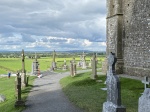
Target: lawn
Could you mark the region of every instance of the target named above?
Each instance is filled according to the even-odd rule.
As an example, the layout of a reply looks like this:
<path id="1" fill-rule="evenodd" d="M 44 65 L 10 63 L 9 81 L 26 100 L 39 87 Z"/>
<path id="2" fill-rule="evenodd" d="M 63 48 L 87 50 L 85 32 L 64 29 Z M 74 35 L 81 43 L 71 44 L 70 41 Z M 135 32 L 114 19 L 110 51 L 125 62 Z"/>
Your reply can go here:
<path id="1" fill-rule="evenodd" d="M 13 73 L 16 73 L 16 71 L 21 70 L 22 66 L 21 58 L 0 58 L 0 74 L 7 74 L 9 71 Z M 39 65 L 40 63 L 39 67 L 40 71 L 43 71 L 50 70 L 51 65 L 52 61 L 52 58 L 47 58 L 49 57 L 44 58 L 42 57 L 38 59 Z M 74 58 L 56 58 L 56 61 L 58 69 L 57 68 L 56 72 L 66 72 L 62 70 L 63 64 L 64 64 L 64 60 L 66 59 L 68 67 L 69 65 L 70 67 L 70 61 Z M 26 58 L 25 61 L 25 68 L 28 74 L 28 72 L 31 72 L 32 66 L 32 62 L 35 60 L 33 59 Z M 97 65 L 99 69 L 101 66 L 101 60 L 103 60 L 103 57 L 99 57 L 98 59 L 99 61 L 98 60 L 98 65 Z M 88 64 L 90 60 L 91 57 L 86 57 L 87 63 Z M 77 63 L 80 59 L 81 58 L 77 57 L 75 58 L 76 62 Z M 77 68 L 77 70 L 79 70 L 82 68 Z M 69 71 L 68 69 L 67 71 Z"/>
<path id="2" fill-rule="evenodd" d="M 103 83 L 99 83 L 89 78 L 91 73 L 81 73 L 83 74 L 79 74 L 75 77 L 71 77 L 69 76 L 64 78 L 60 80 L 60 84 L 61 84 L 65 93 L 73 103 L 80 107 L 84 109 L 88 112 L 102 112 L 102 106 L 103 104 L 106 100 L 106 91 L 99 89 L 107 86 L 104 83 L 104 82 L 106 78 L 105 76 L 99 76 L 99 79 L 103 80 Z M 144 85 L 139 81 L 131 79 L 125 78 L 121 78 L 121 88 L 122 88 L 121 92 L 122 98 L 122 104 L 127 108 L 127 112 L 138 112 L 138 99 L 141 95 L 141 94 L 144 90 Z"/>
<path id="3" fill-rule="evenodd" d="M 24 107 L 16 108 L 14 106 L 16 100 L 15 97 L 15 85 L 14 80 L 15 82 L 15 77 L 11 77 L 9 80 L 7 77 L 2 77 L 4 78 L 0 78 L 0 94 L 2 94 L 6 96 L 6 101 L 1 103 L 0 104 L 0 112 L 19 112 L 24 109 Z M 28 87 L 23 88 L 22 91 L 22 98 L 25 102 L 25 100 L 27 97 L 29 92 L 32 87 L 32 84 L 35 78 L 35 77 L 32 76 L 32 78 L 30 75 L 29 79 L 29 83 Z"/>

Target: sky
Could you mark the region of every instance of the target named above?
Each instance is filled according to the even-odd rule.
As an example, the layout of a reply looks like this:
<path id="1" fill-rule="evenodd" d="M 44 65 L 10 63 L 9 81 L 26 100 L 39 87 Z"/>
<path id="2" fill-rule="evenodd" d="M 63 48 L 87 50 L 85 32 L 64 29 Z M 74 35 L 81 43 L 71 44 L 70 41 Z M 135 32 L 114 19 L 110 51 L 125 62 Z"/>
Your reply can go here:
<path id="1" fill-rule="evenodd" d="M 79 50 L 102 51 L 106 51 L 106 0 L 0 0 L 0 51 L 4 50 L 13 51 L 19 51 L 23 49 L 26 51 L 50 51 L 54 50 L 58 51 Z"/>

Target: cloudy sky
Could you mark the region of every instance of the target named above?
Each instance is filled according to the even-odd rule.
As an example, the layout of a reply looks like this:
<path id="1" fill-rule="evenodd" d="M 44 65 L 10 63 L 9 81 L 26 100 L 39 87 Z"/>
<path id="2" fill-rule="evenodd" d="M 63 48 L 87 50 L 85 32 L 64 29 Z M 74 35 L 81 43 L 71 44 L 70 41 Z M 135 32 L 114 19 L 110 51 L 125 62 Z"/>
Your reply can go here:
<path id="1" fill-rule="evenodd" d="M 19 51 L 23 49 L 27 51 L 50 51 L 55 49 L 56 51 L 77 50 L 105 51 L 106 45 L 105 40 L 106 42 L 106 0 L 0 0 L 0 50 L 15 50 Z"/>

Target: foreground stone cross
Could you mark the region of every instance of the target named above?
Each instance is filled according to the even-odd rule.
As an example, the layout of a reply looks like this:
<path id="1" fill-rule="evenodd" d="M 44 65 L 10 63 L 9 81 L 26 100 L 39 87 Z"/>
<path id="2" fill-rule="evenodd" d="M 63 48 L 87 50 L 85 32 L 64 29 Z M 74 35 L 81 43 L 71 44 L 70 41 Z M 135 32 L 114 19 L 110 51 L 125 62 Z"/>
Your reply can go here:
<path id="1" fill-rule="evenodd" d="M 21 83 L 22 87 L 26 86 L 26 76 L 25 63 L 25 59 L 24 50 L 22 48 L 22 68 L 21 77 L 21 81 L 22 85 Z"/>
<path id="2" fill-rule="evenodd" d="M 139 98 L 138 107 L 138 112 L 150 112 L 150 88 L 146 88 L 144 91 L 143 95 Z"/>
<path id="3" fill-rule="evenodd" d="M 15 107 L 21 106 L 25 106 L 25 102 L 21 100 L 21 76 L 20 78 L 19 73 L 17 73 L 16 81 L 14 82 L 16 82 L 15 86 L 16 90 L 16 98 Z"/>
<path id="4" fill-rule="evenodd" d="M 93 54 L 92 65 L 92 70 L 91 79 L 96 79 L 97 77 L 97 66 L 96 53 Z"/>
<path id="5" fill-rule="evenodd" d="M 115 59 L 115 54 L 111 53 L 110 54 L 108 58 L 109 71 L 108 69 L 107 73 L 107 81 L 106 79 L 107 87 L 107 102 L 104 102 L 103 105 L 103 112 L 126 112 L 126 108 L 121 105 L 121 87 L 120 82 L 118 77 L 115 73 L 115 64 L 117 61 L 116 57 Z"/>
<path id="6" fill-rule="evenodd" d="M 53 60 L 52 61 L 51 70 L 55 70 L 57 68 L 55 60 L 56 56 L 56 53 L 54 49 L 53 54 Z"/>

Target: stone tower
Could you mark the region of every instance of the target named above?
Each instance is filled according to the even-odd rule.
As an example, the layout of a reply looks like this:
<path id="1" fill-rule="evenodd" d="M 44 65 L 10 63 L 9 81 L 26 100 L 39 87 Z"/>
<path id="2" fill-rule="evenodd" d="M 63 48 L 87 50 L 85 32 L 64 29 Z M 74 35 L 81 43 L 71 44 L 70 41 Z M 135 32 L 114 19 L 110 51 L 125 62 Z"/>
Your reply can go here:
<path id="1" fill-rule="evenodd" d="M 123 15 L 122 4 L 122 0 L 107 0 L 107 9 L 108 7 L 107 14 L 107 55 L 111 52 L 115 53 L 118 60 L 116 64 L 116 71 L 118 74 L 122 74 L 123 72 L 123 55 L 121 54 L 123 54 L 122 50 L 123 52 L 122 46 L 123 24 L 122 26 L 123 22 Z"/>
<path id="2" fill-rule="evenodd" d="M 150 11 L 149 13 L 150 5 L 150 0 L 107 0 L 107 56 L 109 52 L 111 52 L 115 53 L 117 58 L 118 58 L 118 61 L 116 65 L 116 72 L 118 73 L 122 73 L 132 75 L 144 76 L 148 76 L 150 72 L 150 44 L 149 46 L 150 40 Z"/>

